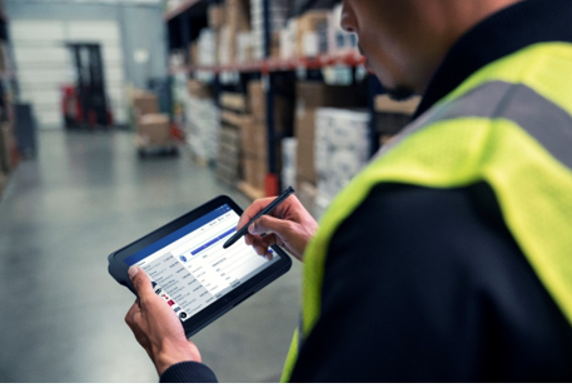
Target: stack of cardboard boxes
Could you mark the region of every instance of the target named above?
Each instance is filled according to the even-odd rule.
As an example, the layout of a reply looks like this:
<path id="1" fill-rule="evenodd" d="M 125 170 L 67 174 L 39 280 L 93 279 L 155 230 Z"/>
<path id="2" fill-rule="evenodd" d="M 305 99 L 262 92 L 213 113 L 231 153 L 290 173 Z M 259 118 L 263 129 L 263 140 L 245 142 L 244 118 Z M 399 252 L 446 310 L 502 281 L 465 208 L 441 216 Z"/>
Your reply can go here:
<path id="1" fill-rule="evenodd" d="M 271 52 L 270 57 L 280 57 L 280 31 L 286 27 L 289 10 L 289 4 L 290 0 L 274 0 L 269 2 L 269 11 L 268 9 L 271 43 L 270 48 Z M 265 30 L 264 15 L 263 0 L 250 0 L 252 36 L 254 59 L 263 59 L 265 50 Z"/>
<path id="2" fill-rule="evenodd" d="M 191 65 L 210 65 L 219 63 L 225 65 L 264 59 L 266 41 L 263 0 L 226 0 L 223 4 L 210 5 L 208 9 L 208 28 L 201 31 L 199 38 L 192 43 L 190 49 Z M 288 19 L 291 5 L 289 0 L 277 0 L 270 2 L 268 11 L 270 32 L 270 57 L 286 59 L 301 57 L 313 57 L 321 54 L 358 53 L 356 36 L 343 30 L 340 25 L 341 5 L 331 10 L 310 10 L 299 16 Z"/>
<path id="3" fill-rule="evenodd" d="M 313 57 L 322 54 L 339 54 L 358 53 L 357 44 L 357 38 L 355 34 L 346 32 L 340 27 L 341 13 L 341 4 L 332 11 L 317 10 L 309 11 L 296 18 L 293 18 L 288 21 L 286 27 L 280 31 L 280 58 L 287 59 L 298 57 Z"/>
<path id="4" fill-rule="evenodd" d="M 241 155 L 241 131 L 244 121 L 249 119 L 249 111 L 245 95 L 237 93 L 231 93 L 225 92 L 220 95 L 221 115 L 221 124 L 219 132 L 216 174 L 217 178 L 223 182 L 231 186 L 236 186 L 241 179 L 242 166 Z"/>
<path id="5" fill-rule="evenodd" d="M 328 52 L 328 36 L 330 16 L 331 12 L 327 11 L 316 10 L 314 11 L 310 11 L 300 16 L 297 22 L 296 45 L 297 48 L 296 53 L 298 57 L 312 57 L 320 54 L 324 54 Z"/>
<path id="6" fill-rule="evenodd" d="M 219 49 L 222 29 L 225 24 L 225 18 L 226 16 L 224 4 L 210 4 L 207 10 L 207 18 L 208 28 L 201 30 L 198 38 L 190 44 L 189 51 L 189 64 L 193 66 L 211 66 L 219 63 Z"/>
<path id="7" fill-rule="evenodd" d="M 246 33 L 250 32 L 250 15 L 249 4 L 247 0 L 225 0 L 224 7 L 224 24 L 220 30 L 219 51 L 219 62 L 222 64 L 230 64 L 237 63 L 238 52 L 237 37 L 240 33 Z"/>
<path id="8" fill-rule="evenodd" d="M 316 111 L 322 107 L 344 107 L 359 106 L 362 102 L 362 94 L 352 87 L 328 86 L 320 82 L 298 82 L 297 87 L 297 100 L 294 129 L 295 136 L 298 140 L 296 160 L 297 188 L 301 198 L 305 199 L 304 206 L 312 213 L 314 207 L 316 187 L 318 180 L 315 162 L 316 136 Z"/>
<path id="9" fill-rule="evenodd" d="M 314 207 L 314 215 L 319 219 L 333 199 L 366 164 L 370 155 L 370 124 L 371 116 L 368 112 L 356 110 L 329 108 L 317 109 L 316 118 L 315 165 L 317 180 L 317 189 Z"/>
<path id="10" fill-rule="evenodd" d="M 385 144 L 395 135 L 400 131 L 410 122 L 412 117 L 420 102 L 420 98 L 416 97 L 403 102 L 399 102 L 392 100 L 386 95 L 376 96 L 374 104 L 375 108 L 375 126 L 376 131 L 380 137 L 380 144 Z"/>
<path id="11" fill-rule="evenodd" d="M 250 197 L 260 196 L 264 191 L 264 182 L 267 171 L 268 159 L 268 144 L 265 117 L 260 105 L 265 106 L 264 95 L 261 84 L 257 80 L 248 84 L 248 104 L 251 110 L 251 115 L 242 122 L 241 129 L 241 142 L 243 173 L 244 181 L 241 185 L 242 191 L 254 193 Z"/>
<path id="12" fill-rule="evenodd" d="M 265 177 L 268 171 L 268 141 L 266 119 L 266 97 L 262 82 L 258 81 L 251 81 L 248 85 L 248 104 L 250 108 L 250 116 L 243 121 L 241 127 L 241 142 L 243 173 L 244 181 L 240 186 L 241 190 L 250 197 L 259 197 L 264 195 L 265 185 Z"/>
<path id="13" fill-rule="evenodd" d="M 312 57 L 328 52 L 328 38 L 330 27 L 331 11 L 314 10 L 305 13 L 297 18 L 293 18 L 289 20 L 286 27 L 280 31 L 280 58 L 287 59 L 298 57 Z"/>
<path id="14" fill-rule="evenodd" d="M 157 148 L 173 147 L 173 143 L 170 130 L 170 121 L 168 116 L 159 113 L 158 100 L 155 94 L 147 91 L 137 90 L 133 92 L 131 97 L 133 121 L 136 129 L 136 140 L 138 148 L 142 150 L 147 150 Z"/>
<path id="15" fill-rule="evenodd" d="M 194 57 L 194 64 L 201 66 L 212 66 L 218 64 L 217 39 L 217 33 L 215 29 L 206 28 L 201 31 L 197 40 L 191 46 L 193 51 L 191 55 Z"/>
<path id="16" fill-rule="evenodd" d="M 202 164 L 208 164 L 216 159 L 218 138 L 218 130 L 220 119 L 220 112 L 213 98 L 213 94 L 209 85 L 196 80 L 189 80 L 187 84 L 188 94 L 185 100 L 185 120 L 186 140 L 194 158 Z"/>
<path id="17" fill-rule="evenodd" d="M 265 178 L 268 172 L 269 154 L 267 115 L 267 97 L 263 81 L 251 81 L 248 85 L 248 100 L 252 116 L 243 122 L 241 130 L 241 137 L 243 156 L 244 175 L 247 185 L 258 191 L 259 195 L 250 195 L 251 197 L 263 195 L 265 190 Z M 280 171 L 282 158 L 281 139 L 292 132 L 293 100 L 282 95 L 275 95 L 273 103 L 274 133 L 275 142 L 274 146 L 278 171 Z"/>

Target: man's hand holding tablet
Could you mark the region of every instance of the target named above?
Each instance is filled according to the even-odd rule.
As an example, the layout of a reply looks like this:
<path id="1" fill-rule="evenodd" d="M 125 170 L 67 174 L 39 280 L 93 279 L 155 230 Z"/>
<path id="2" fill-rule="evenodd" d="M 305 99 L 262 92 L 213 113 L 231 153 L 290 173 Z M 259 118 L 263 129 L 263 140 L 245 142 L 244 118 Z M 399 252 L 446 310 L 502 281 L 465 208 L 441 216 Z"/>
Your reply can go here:
<path id="1" fill-rule="evenodd" d="M 276 244 L 284 247 L 300 260 L 308 242 L 317 228 L 317 223 L 294 196 L 290 196 L 269 215 L 262 217 L 251 226 L 245 240 L 240 241 L 224 251 L 222 246 L 232 233 L 246 224 L 275 198 L 262 199 L 254 202 L 240 219 L 241 210 L 229 197 L 220 197 L 110 255 L 109 273 L 119 282 L 137 294 L 138 298 L 124 318 L 138 341 L 147 352 L 154 363 L 160 375 L 171 366 L 184 361 L 201 362 L 201 356 L 196 346 L 187 338 L 287 271 L 292 263 Z M 246 245 L 252 245 L 257 254 Z"/>
<path id="2" fill-rule="evenodd" d="M 169 305 L 160 296 L 155 293 L 150 279 L 147 274 L 135 265 L 130 268 L 128 273 L 132 283 L 139 297 L 128 312 L 124 319 L 133 332 L 138 342 L 147 352 L 160 375 L 172 365 L 186 361 L 201 362 L 201 357 L 198 349 L 195 344 L 186 338 L 183 326 L 177 315 Z"/>

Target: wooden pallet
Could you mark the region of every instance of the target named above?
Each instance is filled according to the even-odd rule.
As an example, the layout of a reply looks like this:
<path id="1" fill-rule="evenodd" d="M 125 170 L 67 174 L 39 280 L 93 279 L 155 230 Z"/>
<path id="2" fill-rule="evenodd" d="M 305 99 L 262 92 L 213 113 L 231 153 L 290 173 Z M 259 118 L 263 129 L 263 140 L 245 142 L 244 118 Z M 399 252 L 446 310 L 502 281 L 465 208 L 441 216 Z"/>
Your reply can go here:
<path id="1" fill-rule="evenodd" d="M 255 200 L 258 199 L 263 198 L 266 196 L 264 190 L 257 189 L 246 182 L 242 181 L 237 186 L 238 189 L 251 200 Z"/>

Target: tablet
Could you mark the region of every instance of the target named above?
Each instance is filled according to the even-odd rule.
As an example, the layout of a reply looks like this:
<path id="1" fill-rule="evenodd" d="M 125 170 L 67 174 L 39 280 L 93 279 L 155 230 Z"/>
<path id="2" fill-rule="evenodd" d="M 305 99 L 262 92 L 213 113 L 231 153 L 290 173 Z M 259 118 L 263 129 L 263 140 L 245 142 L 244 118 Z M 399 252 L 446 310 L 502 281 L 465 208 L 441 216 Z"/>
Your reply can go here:
<path id="1" fill-rule="evenodd" d="M 223 244 L 235 232 L 242 210 L 236 203 L 226 196 L 220 196 L 119 250 L 109 255 L 109 272 L 112 277 L 135 293 L 127 272 L 130 266 L 138 264 L 151 278 L 155 293 L 165 300 L 178 315 L 183 324 L 187 337 L 189 337 L 289 270 L 291 266 L 291 260 L 278 246 L 272 246 L 270 250 L 273 255 L 271 260 L 259 255 L 241 239 L 227 249 L 223 249 Z"/>

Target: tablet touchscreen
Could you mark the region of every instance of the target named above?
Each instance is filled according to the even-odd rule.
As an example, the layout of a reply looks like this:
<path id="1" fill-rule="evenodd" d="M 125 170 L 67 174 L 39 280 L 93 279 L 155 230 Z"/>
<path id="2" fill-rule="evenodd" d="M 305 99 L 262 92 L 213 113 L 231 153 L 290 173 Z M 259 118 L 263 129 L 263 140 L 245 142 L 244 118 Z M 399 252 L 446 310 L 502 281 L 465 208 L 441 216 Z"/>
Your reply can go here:
<path id="1" fill-rule="evenodd" d="M 229 204 L 225 203 L 155 242 L 123 259 L 125 266 L 138 265 L 148 274 L 152 281 L 155 292 L 165 300 L 184 322 L 190 319 L 229 294 L 279 261 L 291 261 L 284 255 L 272 250 L 273 256 L 272 261 L 260 256 L 241 239 L 227 249 L 223 249 L 223 243 L 234 233 L 240 216 Z M 288 270 L 290 263 L 283 272 Z"/>

